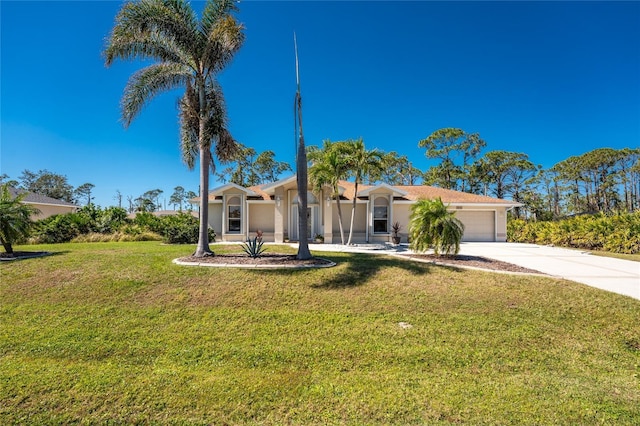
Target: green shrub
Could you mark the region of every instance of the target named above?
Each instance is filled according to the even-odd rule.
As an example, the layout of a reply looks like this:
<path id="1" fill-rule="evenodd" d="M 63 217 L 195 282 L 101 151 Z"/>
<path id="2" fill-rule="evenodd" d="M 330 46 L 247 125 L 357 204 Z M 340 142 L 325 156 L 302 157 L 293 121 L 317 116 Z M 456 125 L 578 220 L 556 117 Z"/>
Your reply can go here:
<path id="1" fill-rule="evenodd" d="M 160 217 L 157 225 L 158 231 L 154 230 L 162 235 L 165 242 L 173 244 L 194 244 L 198 242 L 199 224 L 199 220 L 190 214 L 180 212 L 176 215 L 166 216 Z M 215 242 L 215 232 L 210 227 L 209 232 L 209 241 Z"/>
<path id="2" fill-rule="evenodd" d="M 96 231 L 102 233 L 111 233 L 119 230 L 127 223 L 127 213 L 125 209 L 117 207 L 108 207 L 102 211 L 100 216 L 96 220 Z"/>
<path id="3" fill-rule="evenodd" d="M 163 238 L 158 234 L 147 231 L 132 235 L 121 232 L 117 232 L 110 234 L 92 233 L 80 235 L 75 238 L 71 241 L 77 243 L 96 242 L 122 242 L 145 241 L 161 241 Z"/>
<path id="4" fill-rule="evenodd" d="M 132 222 L 133 224 L 156 233 L 161 233 L 162 227 L 161 220 L 162 218 L 154 216 L 154 215 L 148 212 L 138 212 Z"/>
<path id="5" fill-rule="evenodd" d="M 635 254 L 640 252 L 640 212 L 633 213 L 621 213 L 608 216 L 603 214 L 578 216 L 557 221 L 526 221 L 519 219 L 512 219 L 507 222 L 507 235 L 508 241 L 555 245 L 593 250 L 602 250 L 619 253 Z"/>
<path id="6" fill-rule="evenodd" d="M 35 226 L 35 231 L 33 235 L 33 241 L 37 243 L 61 243 L 68 242 L 82 233 L 81 230 L 86 229 L 85 218 L 75 213 L 55 215 L 37 222 Z"/>
<path id="7" fill-rule="evenodd" d="M 30 242 L 37 243 L 89 242 L 120 241 L 144 241 L 161 239 L 168 243 L 183 244 L 193 244 L 198 242 L 199 220 L 190 214 L 184 213 L 169 216 L 157 217 L 147 212 L 138 213 L 133 220 L 126 219 L 126 210 L 116 207 L 110 207 L 103 210 L 92 205 L 81 208 L 80 212 L 54 216 L 40 221 L 36 223 L 34 235 Z M 209 228 L 209 241 L 214 242 L 216 237 L 214 230 Z"/>

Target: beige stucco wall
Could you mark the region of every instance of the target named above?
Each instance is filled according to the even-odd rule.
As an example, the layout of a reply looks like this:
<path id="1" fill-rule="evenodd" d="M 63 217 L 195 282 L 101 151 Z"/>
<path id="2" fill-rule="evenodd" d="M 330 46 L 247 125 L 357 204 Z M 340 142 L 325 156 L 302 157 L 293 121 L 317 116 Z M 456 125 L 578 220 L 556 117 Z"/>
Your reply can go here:
<path id="1" fill-rule="evenodd" d="M 401 236 L 401 242 L 406 243 L 409 230 L 409 225 L 411 204 L 395 204 L 395 202 L 392 206 L 392 213 L 391 224 L 398 222 L 401 227 L 399 233 L 400 238 Z"/>
<path id="2" fill-rule="evenodd" d="M 211 228 L 213 228 L 216 233 L 216 240 L 221 242 L 222 230 L 222 204 L 219 202 L 215 203 L 209 203 L 208 219 L 208 223 Z"/>
<path id="3" fill-rule="evenodd" d="M 249 236 L 251 236 L 259 229 L 266 233 L 274 233 L 274 203 L 270 203 L 265 201 L 259 204 L 257 203 L 249 203 L 249 226 L 248 228 Z"/>
<path id="4" fill-rule="evenodd" d="M 356 204 L 352 242 L 359 243 L 366 242 L 367 220 L 367 202 Z M 341 201 L 340 205 L 342 212 L 342 221 L 345 240 L 345 244 L 348 239 L 351 220 L 352 204 L 351 202 Z M 337 203 L 334 202 L 332 208 L 332 239 L 334 243 L 340 243 L 340 232 L 338 212 Z"/>
<path id="5" fill-rule="evenodd" d="M 65 214 L 74 212 L 78 209 L 76 207 L 68 206 L 49 205 L 30 203 L 24 203 L 29 204 L 38 209 L 39 213 L 32 216 L 32 220 L 38 220 L 46 218 L 54 215 L 61 214 Z"/>
<path id="6" fill-rule="evenodd" d="M 367 216 L 367 203 L 357 203 L 354 222 L 354 232 L 358 233 L 362 233 L 366 232 Z M 346 234 L 348 233 L 351 219 L 352 206 L 352 202 L 341 202 L 342 217 L 343 221 L 343 226 Z M 334 202 L 332 211 L 333 233 L 339 233 L 338 214 L 337 204 Z"/>

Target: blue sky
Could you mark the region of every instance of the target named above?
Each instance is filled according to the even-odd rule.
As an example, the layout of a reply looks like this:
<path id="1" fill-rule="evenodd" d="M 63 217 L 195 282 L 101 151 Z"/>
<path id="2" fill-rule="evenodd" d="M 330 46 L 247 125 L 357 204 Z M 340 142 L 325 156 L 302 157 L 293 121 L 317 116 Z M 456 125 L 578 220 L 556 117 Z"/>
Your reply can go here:
<path id="1" fill-rule="evenodd" d="M 294 163 L 293 110 L 295 79 L 293 32 L 298 36 L 306 144 L 319 145 L 326 138 L 333 140 L 363 137 L 367 147 L 406 154 L 423 171 L 431 165 L 417 142 L 441 127 L 458 127 L 481 135 L 490 150 L 525 151 L 533 162 L 547 168 L 568 157 L 602 147 L 640 147 L 640 2 L 376 2 L 242 1 L 238 18 L 246 27 L 246 44 L 220 78 L 227 100 L 231 131 L 238 141 L 259 151 L 273 149 L 278 160 Z M 120 62 L 106 69 L 101 53 L 121 2 L 105 1 L 38 2 L 1 0 L 0 171 L 15 179 L 25 170 L 45 169 L 65 175 L 73 186 L 93 182 L 96 204 L 113 205 L 116 191 L 136 197 L 148 190 L 161 188 L 167 200 L 176 185 L 197 191 L 198 171 L 188 171 L 181 162 L 178 146 L 177 91 L 158 96 L 125 131 L 119 119 L 119 99 L 129 76 L 143 64 Z M 192 2 L 201 11 L 203 2 Z"/>

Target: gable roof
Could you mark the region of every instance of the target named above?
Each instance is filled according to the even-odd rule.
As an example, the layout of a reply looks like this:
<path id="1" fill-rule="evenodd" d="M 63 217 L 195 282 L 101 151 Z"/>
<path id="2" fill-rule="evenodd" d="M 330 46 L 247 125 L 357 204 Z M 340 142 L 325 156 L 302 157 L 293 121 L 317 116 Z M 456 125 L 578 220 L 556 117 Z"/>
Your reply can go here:
<path id="1" fill-rule="evenodd" d="M 359 184 L 359 189 L 357 196 L 360 197 L 368 197 L 371 192 L 382 189 L 391 192 L 394 196 L 401 197 L 407 196 L 409 193 L 394 186 L 384 183 L 382 183 L 374 186 L 369 186 L 364 189 L 360 189 L 363 187 Z M 355 189 L 355 183 L 354 185 L 354 191 Z"/>
<path id="2" fill-rule="evenodd" d="M 281 186 L 294 182 L 298 179 L 296 175 L 291 176 L 274 182 L 261 185 L 255 187 L 251 187 L 254 191 L 257 187 L 262 192 L 269 195 L 273 195 L 275 192 L 275 188 Z"/>
<path id="3" fill-rule="evenodd" d="M 246 188 L 241 186 L 234 183 L 227 183 L 227 184 L 220 186 L 210 190 L 209 194 L 214 196 L 221 195 L 226 191 L 230 189 L 234 189 L 244 193 L 248 196 L 253 196 L 257 195 L 249 188 Z"/>
<path id="4" fill-rule="evenodd" d="M 35 193 L 20 189 L 9 187 L 9 191 L 10 195 L 14 198 L 20 195 L 25 194 L 22 201 L 29 204 L 51 205 L 73 207 L 78 208 L 77 204 L 71 203 L 66 201 L 53 198 L 40 194 Z"/>
<path id="5" fill-rule="evenodd" d="M 444 204 L 493 204 L 509 206 L 517 206 L 522 204 L 516 202 L 485 196 L 430 186 L 426 185 L 398 186 L 385 185 L 395 191 L 394 196 L 398 193 L 405 193 L 400 198 L 409 201 L 414 201 L 423 198 L 431 199 L 440 198 Z M 355 185 L 353 182 L 341 181 L 340 185 L 345 187 L 344 197 L 350 200 L 354 198 Z M 368 185 L 358 185 L 358 196 L 368 196 L 372 190 L 382 188 L 383 184 L 374 186 Z"/>
<path id="6" fill-rule="evenodd" d="M 425 185 L 415 185 L 405 186 L 382 183 L 375 185 L 358 185 L 358 197 L 369 197 L 374 190 L 384 189 L 390 192 L 397 201 L 414 201 L 422 198 L 431 199 L 440 198 L 444 204 L 450 204 L 463 205 L 467 204 L 478 205 L 501 205 L 507 207 L 523 205 L 518 202 L 480 195 Z M 245 192 L 250 196 L 265 200 L 273 200 L 276 187 L 295 182 L 296 175 L 271 183 L 245 188 L 231 183 L 212 190 L 210 194 L 218 194 L 232 186 Z M 347 181 L 339 181 L 341 199 L 348 200 L 353 200 L 355 193 L 355 183 Z M 199 197 L 192 200 L 197 201 Z"/>

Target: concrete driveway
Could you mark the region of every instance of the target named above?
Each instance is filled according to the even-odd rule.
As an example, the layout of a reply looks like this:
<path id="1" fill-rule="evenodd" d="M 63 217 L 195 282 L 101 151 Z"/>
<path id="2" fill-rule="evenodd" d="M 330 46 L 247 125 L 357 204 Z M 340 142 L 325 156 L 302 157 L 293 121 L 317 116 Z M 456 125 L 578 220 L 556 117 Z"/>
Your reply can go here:
<path id="1" fill-rule="evenodd" d="M 518 243 L 462 243 L 460 254 L 486 257 L 507 262 L 539 271 L 549 275 L 563 278 L 601 289 L 635 298 L 640 300 L 640 262 L 636 262 L 593 255 L 577 250 Z"/>

